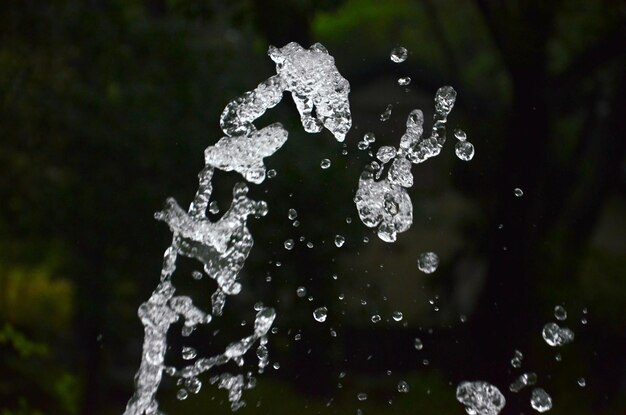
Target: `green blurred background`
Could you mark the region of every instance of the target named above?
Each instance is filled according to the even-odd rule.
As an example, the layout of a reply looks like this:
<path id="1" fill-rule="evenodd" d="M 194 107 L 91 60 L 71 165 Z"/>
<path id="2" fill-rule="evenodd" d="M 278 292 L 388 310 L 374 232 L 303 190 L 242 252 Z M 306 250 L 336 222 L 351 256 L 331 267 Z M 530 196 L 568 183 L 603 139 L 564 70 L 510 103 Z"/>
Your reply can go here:
<path id="1" fill-rule="evenodd" d="M 256 244 L 242 274 L 243 292 L 227 301 L 225 315 L 184 342 L 173 328 L 169 363 L 177 363 L 181 345 L 192 345 L 205 357 L 249 332 L 257 300 L 276 308 L 278 333 L 270 337 L 271 362 L 281 365 L 260 376 L 257 388 L 245 392 L 243 414 L 380 414 L 463 414 L 453 395 L 460 380 L 485 380 L 500 387 L 509 401 L 503 413 L 531 413 L 528 388 L 518 394 L 508 393 L 508 384 L 524 371 L 534 371 L 554 400 L 553 414 L 626 414 L 626 136 L 626 7 L 622 1 L 356 0 L 242 0 L 220 1 L 152 0 L 1 1 L 0 7 L 0 414 L 120 414 L 132 392 L 134 374 L 139 365 L 143 330 L 135 311 L 155 287 L 170 231 L 152 217 L 170 194 L 185 206 L 193 197 L 205 147 L 220 139 L 219 115 L 226 104 L 275 72 L 265 50 L 294 40 L 307 47 L 318 40 L 326 46 L 352 87 L 353 128 L 346 139 L 348 155 L 327 131 L 316 135 L 304 134 L 290 96 L 255 123 L 259 127 L 279 120 L 289 129 L 290 141 L 266 163 L 279 174 L 251 191 L 254 197 L 269 202 L 269 216 L 249 222 Z M 455 158 L 452 136 L 440 156 L 414 168 L 414 224 L 394 245 L 383 243 L 359 222 L 352 200 L 360 171 L 370 158 L 355 145 L 368 130 L 377 134 L 374 146 L 398 144 L 409 110 L 420 107 L 431 120 L 435 89 L 450 83 L 459 93 L 448 126 L 465 129 L 477 152 L 469 164 Z M 203 391 L 181 403 L 175 399 L 176 384 L 166 379 L 158 398 L 169 414 L 230 413 L 226 395 L 204 379 Z M 565 324 L 576 332 L 575 342 L 557 350 L 546 345 L 539 334 L 558 303 L 570 314 Z M 207 310 L 214 282 L 189 278 L 192 265 L 183 263 L 174 283 Z M 442 263 L 430 277 L 417 271 L 416 257 L 423 251 L 436 251 Z M 214 191 L 221 209 L 228 207 L 235 175 L 220 174 Z M 407 62 L 391 63 L 388 52 L 400 44 L 410 50 Z M 314 322 L 311 310 L 324 304 L 330 310 L 326 324 Z M 514 369 L 509 362 L 516 348 L 524 353 L 522 369 Z M 378 117 L 388 104 L 395 104 L 391 119 L 383 124 Z M 306 238 L 290 252 L 282 247 L 286 238 Z M 299 227 L 286 220 L 289 207 L 298 210 Z M 408 381 L 410 392 L 402 395 L 395 388 L 400 380 Z M 340 250 L 332 244 L 336 233 L 348 240 Z M 297 286 L 305 286 L 311 299 L 296 297 Z M 401 75 L 413 78 L 408 88 L 396 85 Z M 400 323 L 390 319 L 396 309 L 405 315 Z M 323 157 L 332 160 L 329 170 L 319 169 Z M 412 346 L 418 336 L 425 346 L 419 351 Z M 380 324 L 369 321 L 374 313 L 383 316 Z M 516 186 L 524 190 L 523 198 L 512 195 Z M 254 370 L 253 358 L 243 370 Z"/>

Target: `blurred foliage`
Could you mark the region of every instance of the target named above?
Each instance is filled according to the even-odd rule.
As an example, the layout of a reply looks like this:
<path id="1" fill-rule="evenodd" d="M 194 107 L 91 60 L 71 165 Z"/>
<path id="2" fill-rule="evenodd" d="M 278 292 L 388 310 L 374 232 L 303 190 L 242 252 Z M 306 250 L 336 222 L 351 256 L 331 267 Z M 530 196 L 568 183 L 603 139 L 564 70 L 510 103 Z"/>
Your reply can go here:
<path id="1" fill-rule="evenodd" d="M 259 126 L 279 120 L 289 129 L 290 141 L 266 164 L 279 175 L 250 191 L 254 197 L 269 200 L 270 213 L 250 224 L 256 243 L 242 276 L 245 291 L 227 303 L 225 316 L 189 340 L 201 352 L 214 351 L 246 331 L 256 301 L 277 307 L 279 314 L 270 350 L 281 369 L 259 376 L 259 386 L 243 395 L 249 403 L 242 413 L 346 413 L 361 408 L 367 413 L 463 413 L 453 397 L 455 383 L 466 378 L 485 378 L 504 390 L 513 377 L 507 363 L 515 348 L 523 349 L 528 370 L 536 370 L 555 401 L 554 414 L 614 414 L 626 411 L 626 332 L 624 271 L 626 220 L 623 115 L 626 10 L 621 2 L 572 0 L 550 2 L 315 0 L 148 0 L 54 0 L 43 3 L 30 0 L 0 3 L 0 342 L 0 414 L 119 414 L 131 393 L 143 335 L 135 310 L 156 285 L 162 251 L 170 238 L 167 228 L 151 219 L 169 194 L 184 205 L 192 198 L 204 148 L 222 136 L 217 120 L 224 105 L 275 72 L 265 53 L 269 44 L 322 42 L 335 58 L 339 70 L 351 83 L 354 127 L 347 139 L 347 156 L 327 132 L 312 137 L 303 132 L 290 98 L 259 120 Z M 477 151 L 468 165 L 455 159 L 449 142 L 441 156 L 413 169 L 417 181 L 412 190 L 414 226 L 390 247 L 360 225 L 352 201 L 358 175 L 370 157 L 355 146 L 365 131 L 376 133 L 376 145 L 397 145 L 409 110 L 418 107 L 430 118 L 434 91 L 443 84 L 454 84 L 459 96 L 449 124 L 466 130 Z M 175 401 L 175 386 L 166 382 L 160 398 L 169 413 L 228 412 L 224 393 L 206 382 L 201 394 L 184 402 Z M 571 312 L 567 324 L 576 331 L 576 342 L 563 350 L 560 364 L 538 335 L 560 302 Z M 215 282 L 187 279 L 195 264 L 182 264 L 175 281 L 180 291 L 207 305 Z M 428 250 L 439 253 L 442 264 L 435 275 L 425 276 L 415 269 L 417 253 Z M 224 174 L 214 187 L 222 212 L 229 204 L 236 175 Z M 400 65 L 389 62 L 390 49 L 400 44 L 409 50 L 409 59 Z M 327 326 L 315 325 L 311 310 L 323 304 L 331 310 Z M 527 393 L 511 397 L 507 410 L 528 410 Z M 391 120 L 380 124 L 378 116 L 389 102 L 395 104 Z M 299 210 L 299 227 L 285 221 L 288 208 Z M 412 391 L 402 396 L 395 391 L 398 380 L 407 380 Z M 339 252 L 332 243 L 336 233 L 348 240 Z M 394 310 L 403 310 L 404 320 L 398 324 L 388 318 Z M 408 89 L 396 86 L 398 76 L 413 78 Z M 426 347 L 419 354 L 411 344 L 419 335 Z M 297 286 L 305 286 L 311 299 L 295 297 Z M 282 247 L 288 237 L 299 241 L 291 252 Z M 184 341 L 172 332 L 171 347 L 178 350 Z M 526 196 L 514 200 L 512 188 L 523 187 Z M 331 159 L 331 169 L 319 169 L 321 158 Z M 384 317 L 377 326 L 370 322 L 374 312 Z M 574 381 L 582 375 L 588 380 L 583 390 Z M 356 401 L 358 392 L 368 392 L 367 401 Z"/>

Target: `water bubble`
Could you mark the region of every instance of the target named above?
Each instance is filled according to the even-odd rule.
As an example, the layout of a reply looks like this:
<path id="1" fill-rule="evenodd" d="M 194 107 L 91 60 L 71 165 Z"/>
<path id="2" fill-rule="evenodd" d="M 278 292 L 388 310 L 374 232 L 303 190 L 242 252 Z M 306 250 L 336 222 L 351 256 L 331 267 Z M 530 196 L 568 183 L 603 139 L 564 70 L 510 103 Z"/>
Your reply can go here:
<path id="1" fill-rule="evenodd" d="M 326 307 L 320 307 L 315 309 L 313 313 L 314 319 L 318 322 L 322 323 L 326 321 L 327 317 L 327 313 L 328 311 Z"/>
<path id="2" fill-rule="evenodd" d="M 411 78 L 409 77 L 402 77 L 398 79 L 397 83 L 401 86 L 406 86 L 410 84 L 411 80 Z"/>
<path id="3" fill-rule="evenodd" d="M 363 392 L 359 392 L 361 393 L 358 393 L 357 398 L 359 401 L 363 401 L 367 400 L 367 394 Z"/>
<path id="4" fill-rule="evenodd" d="M 548 345 L 554 347 L 558 346 L 562 346 L 573 341 L 575 337 L 573 331 L 568 328 L 563 328 L 559 327 L 556 323 L 550 322 L 545 325 L 542 331 L 542 336 Z"/>
<path id="5" fill-rule="evenodd" d="M 557 320 L 562 321 L 566 320 L 567 318 L 567 312 L 563 306 L 557 305 L 554 309 L 554 315 Z"/>
<path id="6" fill-rule="evenodd" d="M 192 278 L 196 280 L 201 280 L 203 277 L 203 273 L 199 271 L 195 270 L 191 273 Z"/>
<path id="7" fill-rule="evenodd" d="M 418 266 L 419 270 L 427 274 L 433 273 L 437 268 L 439 263 L 439 259 L 437 255 L 433 252 L 426 252 L 419 255 L 418 261 Z"/>
<path id="8" fill-rule="evenodd" d="M 380 315 L 376 314 L 371 317 L 371 321 L 374 323 L 377 323 L 381 321 L 381 319 Z"/>
<path id="9" fill-rule="evenodd" d="M 423 349 L 423 343 L 420 338 L 415 338 L 414 341 L 414 348 L 419 351 Z"/>
<path id="10" fill-rule="evenodd" d="M 311 249 L 315 246 L 314 245 L 313 243 L 309 241 L 308 243 L 307 241 L 307 245 L 306 243 L 307 248 Z"/>
<path id="11" fill-rule="evenodd" d="M 380 121 L 384 122 L 387 121 L 390 117 L 392 112 L 393 106 L 392 104 L 388 104 L 386 108 L 382 114 L 380 114 Z"/>
<path id="12" fill-rule="evenodd" d="M 336 235 L 334 241 L 334 242 L 337 247 L 341 247 L 343 246 L 345 242 L 345 238 L 341 235 Z"/>
<path id="13" fill-rule="evenodd" d="M 453 135 L 454 133 L 455 138 L 460 141 L 464 141 L 467 139 L 467 135 L 466 134 L 463 130 L 459 129 L 455 129 Z"/>
<path id="14" fill-rule="evenodd" d="M 392 314 L 392 318 L 397 322 L 401 321 L 403 318 L 403 313 L 399 311 L 394 311 Z"/>
<path id="15" fill-rule="evenodd" d="M 405 61 L 407 59 L 408 53 L 407 49 L 403 47 L 397 47 L 391 50 L 390 57 L 391 61 L 395 63 L 401 63 Z"/>
<path id="16" fill-rule="evenodd" d="M 531 404 L 532 408 L 541 413 L 548 411 L 552 408 L 552 400 L 550 396 L 544 389 L 540 388 L 534 388 L 531 394 Z"/>
<path id="17" fill-rule="evenodd" d="M 280 368 L 280 363 L 278 362 L 274 362 L 272 366 L 275 370 L 281 369 Z"/>
<path id="18" fill-rule="evenodd" d="M 458 141 L 455 145 L 455 153 L 457 157 L 461 160 L 465 161 L 469 161 L 473 158 L 474 154 L 474 146 L 468 141 Z"/>
<path id="19" fill-rule="evenodd" d="M 328 159 L 323 159 L 320 163 L 320 167 L 323 169 L 328 169 L 331 165 L 331 161 Z"/>
<path id="20" fill-rule="evenodd" d="M 397 388 L 398 392 L 403 393 L 408 393 L 410 389 L 408 383 L 405 381 L 401 381 L 397 384 Z"/>
<path id="21" fill-rule="evenodd" d="M 520 197 L 523 196 L 523 192 L 522 189 L 518 188 L 515 188 L 514 191 L 514 193 L 516 197 Z"/>
<path id="22" fill-rule="evenodd" d="M 277 171 L 274 169 L 269 169 L 267 172 L 267 177 L 271 179 L 277 176 Z"/>
<path id="23" fill-rule="evenodd" d="M 195 349 L 190 347 L 183 347 L 182 350 L 182 358 L 185 360 L 190 360 L 194 359 L 197 355 L 197 353 Z"/>
<path id="24" fill-rule="evenodd" d="M 298 297 L 302 298 L 306 296 L 306 292 L 307 292 L 305 287 L 304 286 L 301 286 L 297 287 L 296 293 Z"/>
<path id="25" fill-rule="evenodd" d="M 346 221 L 347 224 L 351 224 L 352 220 L 352 218 L 350 217 L 346 217 L 345 221 Z"/>
<path id="26" fill-rule="evenodd" d="M 456 391 L 456 397 L 459 402 L 465 406 L 466 412 L 470 415 L 497 415 L 505 405 L 506 401 L 504 397 L 498 388 L 486 382 L 480 381 L 468 382 L 466 381 L 459 384 Z"/>
<path id="27" fill-rule="evenodd" d="M 580 377 L 579 379 L 578 377 L 577 384 L 581 387 L 585 387 L 586 385 L 586 381 L 584 377 Z"/>
<path id="28" fill-rule="evenodd" d="M 359 141 L 357 144 L 357 148 L 362 151 L 365 150 L 367 150 L 369 147 L 369 143 L 366 141 Z"/>
<path id="29" fill-rule="evenodd" d="M 290 250 L 292 250 L 294 246 L 294 241 L 293 239 L 289 239 L 285 241 L 284 244 L 285 249 Z"/>

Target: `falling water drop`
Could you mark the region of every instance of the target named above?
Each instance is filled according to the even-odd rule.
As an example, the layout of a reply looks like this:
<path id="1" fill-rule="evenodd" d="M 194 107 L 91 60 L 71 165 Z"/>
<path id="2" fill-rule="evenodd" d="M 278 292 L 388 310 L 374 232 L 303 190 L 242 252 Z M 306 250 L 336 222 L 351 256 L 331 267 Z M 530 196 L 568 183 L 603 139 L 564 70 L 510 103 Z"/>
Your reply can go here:
<path id="1" fill-rule="evenodd" d="M 293 220 L 297 218 L 298 214 L 296 210 L 292 208 L 288 210 L 288 218 L 289 220 Z"/>
<path id="2" fill-rule="evenodd" d="M 411 78 L 409 77 L 402 77 L 398 79 L 397 83 L 401 86 L 406 86 L 410 84 L 411 80 Z"/>
<path id="3" fill-rule="evenodd" d="M 522 189 L 518 188 L 515 188 L 514 191 L 514 193 L 516 197 L 520 197 L 523 196 L 523 192 Z"/>
<path id="4" fill-rule="evenodd" d="M 337 247 L 341 247 L 343 246 L 345 242 L 345 238 L 341 235 L 336 235 L 334 241 L 334 242 Z"/>
<path id="5" fill-rule="evenodd" d="M 376 314 L 371 316 L 371 320 L 373 323 L 377 323 L 381 321 L 381 319 L 380 315 Z"/>
<path id="6" fill-rule="evenodd" d="M 380 114 L 380 121 L 384 122 L 388 120 L 390 117 L 393 109 L 393 105 L 389 103 L 383 113 Z"/>
<path id="7" fill-rule="evenodd" d="M 293 239 L 289 239 L 285 241 L 284 244 L 285 249 L 290 250 L 292 250 L 294 246 L 294 241 Z"/>
<path id="8" fill-rule="evenodd" d="M 185 360 L 191 360 L 195 358 L 197 354 L 196 350 L 194 348 L 188 347 L 183 347 L 182 350 L 182 358 Z"/>
<path id="9" fill-rule="evenodd" d="M 532 408 L 541 413 L 548 411 L 552 408 L 552 400 L 550 396 L 544 389 L 540 388 L 534 388 L 531 394 L 531 404 Z"/>
<path id="10" fill-rule="evenodd" d="M 419 255 L 418 261 L 418 266 L 419 270 L 427 274 L 433 273 L 437 268 L 439 263 L 439 259 L 437 255 L 433 252 L 426 252 Z"/>
<path id="11" fill-rule="evenodd" d="M 331 161 L 328 159 L 323 159 L 320 163 L 320 167 L 323 169 L 328 169 L 331 165 Z"/>
<path id="12" fill-rule="evenodd" d="M 394 311 L 392 314 L 392 318 L 397 322 L 401 321 L 403 318 L 403 313 L 399 311 Z"/>
<path id="13" fill-rule="evenodd" d="M 423 349 L 423 343 L 420 338 L 415 338 L 414 341 L 414 348 L 419 351 Z"/>
<path id="14" fill-rule="evenodd" d="M 554 309 L 554 315 L 557 320 L 562 321 L 566 320 L 567 318 L 567 312 L 563 306 L 557 305 Z"/>
<path id="15" fill-rule="evenodd" d="M 405 61 L 407 59 L 408 53 L 407 49 L 403 47 L 397 47 L 391 50 L 390 57 L 391 61 L 395 63 L 401 63 Z"/>
<path id="16" fill-rule="evenodd" d="M 409 387 L 408 383 L 405 381 L 400 381 L 397 386 L 397 388 L 398 392 L 403 393 L 408 393 L 410 388 Z"/>
<path id="17" fill-rule="evenodd" d="M 297 296 L 301 298 L 305 297 L 307 292 L 305 287 L 303 286 L 298 286 L 296 292 Z"/>
<path id="18" fill-rule="evenodd" d="M 461 160 L 466 161 L 471 161 L 474 156 L 474 146 L 468 141 L 457 141 L 455 145 L 455 153 L 457 157 Z"/>
<path id="19" fill-rule="evenodd" d="M 320 307 L 315 309 L 313 313 L 314 319 L 318 322 L 322 323 L 326 321 L 327 317 L 327 311 L 328 311 L 326 307 Z"/>

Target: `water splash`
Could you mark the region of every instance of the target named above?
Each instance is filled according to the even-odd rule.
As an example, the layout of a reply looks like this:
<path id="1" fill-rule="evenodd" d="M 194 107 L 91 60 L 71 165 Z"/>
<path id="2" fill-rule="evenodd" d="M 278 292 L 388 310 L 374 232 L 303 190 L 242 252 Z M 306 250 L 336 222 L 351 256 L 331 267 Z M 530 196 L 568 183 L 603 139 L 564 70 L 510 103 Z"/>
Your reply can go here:
<path id="1" fill-rule="evenodd" d="M 211 199 L 214 169 L 238 172 L 249 182 L 260 183 L 267 177 L 263 159 L 275 153 L 286 141 L 288 133 L 279 122 L 258 130 L 252 123 L 266 111 L 279 103 L 285 91 L 291 92 L 301 117 L 302 124 L 306 132 L 319 132 L 325 127 L 341 142 L 352 125 L 348 97 L 350 85 L 337 71 L 333 59 L 322 45 L 316 44 L 307 50 L 292 42 L 282 48 L 270 47 L 268 54 L 275 63 L 277 74 L 260 83 L 255 89 L 230 102 L 225 108 L 220 118 L 220 125 L 226 136 L 205 150 L 205 167 L 199 175 L 199 188 L 188 210 L 183 210 L 173 198 L 167 200 L 163 209 L 155 214 L 155 218 L 168 224 L 173 234 L 172 243 L 165 251 L 160 283 L 147 301 L 139 307 L 138 315 L 144 327 L 144 340 L 141 364 L 135 378 L 135 390 L 126 407 L 125 415 L 161 414 L 156 397 L 163 374 L 179 379 L 185 387 L 177 392 L 178 399 L 186 399 L 190 393 L 198 393 L 202 384 L 197 376 L 232 361 L 242 367 L 245 354 L 257 343 L 258 369 L 261 373 L 268 363 L 267 335 L 276 316 L 274 309 L 258 305 L 252 334 L 228 345 L 224 352 L 210 357 L 197 358 L 197 352 L 188 347 L 182 350 L 183 360 L 195 362 L 181 368 L 164 366 L 168 330 L 174 322 L 183 319 L 182 336 L 190 336 L 199 325 L 209 324 L 215 316 L 221 316 L 227 295 L 236 295 L 243 289 L 237 278 L 253 245 L 253 238 L 247 226 L 248 216 L 261 217 L 267 213 L 267 203 L 247 198 L 248 187 L 243 183 L 235 184 L 231 206 L 217 221 L 211 221 L 206 215 L 207 209 L 215 215 L 220 211 Z M 217 282 L 217 288 L 211 297 L 212 315 L 196 307 L 189 296 L 176 296 L 171 278 L 175 271 L 178 256 L 192 258 L 202 263 L 204 273 Z M 243 406 L 242 391 L 255 385 L 255 379 L 250 375 L 223 373 L 210 378 L 211 383 L 226 391 L 233 411 Z M 293 221 L 298 213 L 290 210 L 289 216 Z"/>
<path id="2" fill-rule="evenodd" d="M 412 203 L 407 191 L 413 184 L 413 177 L 411 171 L 412 164 L 418 164 L 438 155 L 446 140 L 446 129 L 447 117 L 453 108 L 456 98 L 456 92 L 451 86 L 443 86 L 437 92 L 435 98 L 435 112 L 432 130 L 428 138 L 422 138 L 424 118 L 422 111 L 418 109 L 411 111 L 406 122 L 406 133 L 401 137 L 399 147 L 383 146 L 377 151 L 376 156 L 379 162 L 370 163 L 360 177 L 357 191 L 354 200 L 361 220 L 367 227 L 378 227 L 377 234 L 384 242 L 395 242 L 398 233 L 408 230 L 412 223 Z M 473 146 L 469 155 L 467 147 L 463 149 L 463 159 L 471 159 L 473 152 Z"/>

